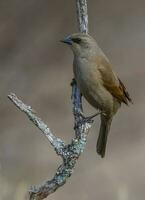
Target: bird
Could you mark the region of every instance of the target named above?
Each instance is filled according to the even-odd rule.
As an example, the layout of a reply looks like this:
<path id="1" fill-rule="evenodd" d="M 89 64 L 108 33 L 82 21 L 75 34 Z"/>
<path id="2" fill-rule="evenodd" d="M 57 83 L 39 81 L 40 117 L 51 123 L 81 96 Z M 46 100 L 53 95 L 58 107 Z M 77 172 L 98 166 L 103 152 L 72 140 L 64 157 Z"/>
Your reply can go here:
<path id="1" fill-rule="evenodd" d="M 112 65 L 107 57 L 98 45 L 96 41 L 93 37 L 88 34 L 84 33 L 75 33 L 65 37 L 61 42 L 67 44 L 71 49 L 73 53 L 74 57 L 73 64 L 73 68 L 74 78 L 80 91 L 82 96 L 88 101 L 90 105 L 101 112 L 100 116 L 101 122 L 98 139 L 97 140 L 96 151 L 103 159 L 105 155 L 108 135 L 112 121 L 113 117 L 117 112 L 121 105 L 123 103 L 127 105 L 133 102 L 126 88 L 123 83 L 116 74 L 113 69 Z"/>

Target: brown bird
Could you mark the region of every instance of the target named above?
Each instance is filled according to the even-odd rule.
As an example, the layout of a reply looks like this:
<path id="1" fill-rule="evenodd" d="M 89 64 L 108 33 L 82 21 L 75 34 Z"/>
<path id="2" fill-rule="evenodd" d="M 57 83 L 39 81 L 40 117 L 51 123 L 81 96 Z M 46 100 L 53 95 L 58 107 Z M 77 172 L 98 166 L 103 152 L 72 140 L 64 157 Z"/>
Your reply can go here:
<path id="1" fill-rule="evenodd" d="M 101 110 L 101 123 L 99 135 L 97 142 L 96 150 L 99 155 L 103 158 L 105 154 L 108 132 L 109 132 L 113 116 L 114 116 L 121 105 L 121 103 L 129 104 L 127 103 L 132 101 L 124 85 L 114 72 L 110 63 L 108 59 L 99 47 L 97 43 L 90 35 L 83 33 L 76 33 L 66 37 L 62 42 L 63 42 L 69 45 L 73 52 L 74 56 L 73 66 L 74 76 L 78 86 L 82 94 L 91 105 L 97 109 Z"/>

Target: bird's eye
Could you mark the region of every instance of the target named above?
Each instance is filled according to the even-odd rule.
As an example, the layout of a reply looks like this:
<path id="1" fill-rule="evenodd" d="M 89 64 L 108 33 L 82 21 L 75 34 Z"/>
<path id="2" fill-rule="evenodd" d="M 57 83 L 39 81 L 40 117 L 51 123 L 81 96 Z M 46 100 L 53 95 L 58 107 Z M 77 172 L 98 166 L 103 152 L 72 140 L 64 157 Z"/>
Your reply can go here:
<path id="1" fill-rule="evenodd" d="M 79 38 L 73 38 L 72 41 L 78 44 L 80 44 L 81 43 L 81 39 Z"/>

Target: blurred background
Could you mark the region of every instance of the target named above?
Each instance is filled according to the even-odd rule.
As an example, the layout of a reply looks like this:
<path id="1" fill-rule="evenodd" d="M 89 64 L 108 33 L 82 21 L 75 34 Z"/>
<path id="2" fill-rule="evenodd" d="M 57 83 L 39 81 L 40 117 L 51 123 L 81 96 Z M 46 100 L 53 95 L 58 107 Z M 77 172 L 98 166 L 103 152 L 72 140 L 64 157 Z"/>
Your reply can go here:
<path id="1" fill-rule="evenodd" d="M 75 5 L 75 1 L 61 0 L 62 1 L 52 0 L 31 0 L 27 1 L 23 0 L 1 0 L 0 3 L 0 200 L 24 200 L 26 192 L 30 185 L 36 185 L 52 177 L 61 161 L 56 155 L 52 148 L 44 136 L 41 135 L 39 130 L 8 100 L 7 96 L 10 92 L 14 92 L 26 103 L 32 106 L 53 131 L 58 136 L 69 142 L 73 136 L 73 124 L 72 107 L 70 98 L 71 92 L 70 84 L 72 77 L 72 53 L 69 48 L 59 42 L 64 36 L 77 31 Z M 127 108 L 124 104 L 114 119 L 108 141 L 106 157 L 102 159 L 96 154 L 95 149 L 100 123 L 100 119 L 96 118 L 89 135 L 87 145 L 85 150 L 77 164 L 74 174 L 63 187 L 46 199 L 65 200 L 71 200 L 75 199 L 84 200 L 94 199 L 103 200 L 145 200 L 145 83 L 145 0 L 91 0 L 88 1 L 90 34 L 95 38 L 110 60 L 119 76 L 126 86 L 135 103 Z M 89 115 L 95 112 L 84 100 L 85 115 Z"/>

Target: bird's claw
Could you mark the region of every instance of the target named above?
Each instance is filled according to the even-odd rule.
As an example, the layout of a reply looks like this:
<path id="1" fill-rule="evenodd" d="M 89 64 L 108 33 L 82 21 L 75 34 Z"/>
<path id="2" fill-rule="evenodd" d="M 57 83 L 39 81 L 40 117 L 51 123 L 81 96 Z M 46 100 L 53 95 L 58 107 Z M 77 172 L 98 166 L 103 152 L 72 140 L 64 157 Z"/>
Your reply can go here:
<path id="1" fill-rule="evenodd" d="M 79 115 L 81 116 L 83 121 L 85 122 L 92 123 L 93 122 L 93 118 L 101 114 L 103 112 L 99 112 L 87 117 L 83 115 L 85 114 L 81 111 L 79 111 Z"/>
<path id="2" fill-rule="evenodd" d="M 73 78 L 70 84 L 72 87 L 75 83 L 76 85 L 76 80 Z"/>
<path id="3" fill-rule="evenodd" d="M 91 123 L 93 122 L 93 118 L 94 118 L 102 113 L 103 112 L 100 112 L 96 113 L 90 116 L 86 117 L 85 116 L 85 121 Z"/>

